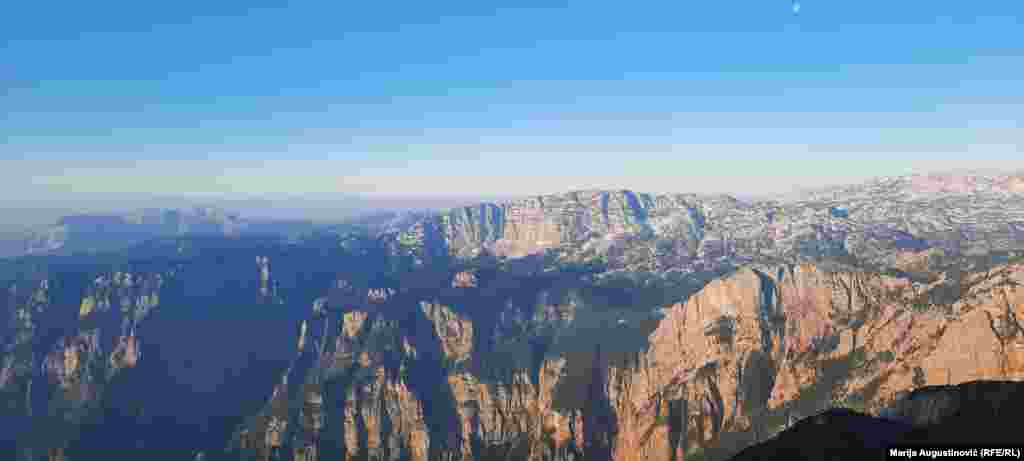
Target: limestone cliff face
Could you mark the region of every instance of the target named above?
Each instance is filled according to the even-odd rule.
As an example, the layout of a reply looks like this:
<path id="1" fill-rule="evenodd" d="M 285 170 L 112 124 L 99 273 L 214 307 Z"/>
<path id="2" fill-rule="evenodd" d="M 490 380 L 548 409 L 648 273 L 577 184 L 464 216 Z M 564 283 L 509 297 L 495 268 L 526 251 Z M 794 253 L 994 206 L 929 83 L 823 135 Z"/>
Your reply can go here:
<path id="1" fill-rule="evenodd" d="M 264 411 L 241 428 L 231 450 L 261 459 L 285 459 L 279 453 L 290 452 L 307 460 L 324 459 L 438 460 L 551 458 L 580 459 L 585 439 L 581 410 L 554 410 L 555 387 L 559 384 L 567 360 L 554 357 L 539 363 L 536 371 L 532 369 L 528 333 L 550 323 L 549 315 L 559 315 L 555 306 L 486 304 L 479 287 L 460 286 L 457 299 L 478 301 L 482 304 L 457 307 L 439 300 L 412 301 L 417 308 L 409 312 L 398 298 L 390 298 L 375 305 L 364 304 L 358 297 L 349 298 L 355 303 L 346 307 L 334 303 L 323 318 L 309 320 L 304 344 L 282 381 L 300 380 L 324 398 L 315 418 L 323 423 L 314 429 L 292 410 L 273 410 L 285 406 L 294 409 L 303 405 L 299 394 L 277 388 Z M 492 308 L 504 314 L 489 321 L 471 316 L 465 309 L 479 308 L 481 314 Z M 277 433 L 271 445 L 260 434 Z M 537 292 L 534 299 L 542 301 L 549 297 Z M 304 433 L 316 432 L 317 443 Z M 290 432 L 286 427 L 305 428 Z M 334 285 L 351 286 L 346 282 Z"/>
<path id="2" fill-rule="evenodd" d="M 470 359 L 473 352 L 473 324 L 470 320 L 455 313 L 447 306 L 422 302 L 421 307 L 426 318 L 430 319 L 434 327 L 434 331 L 440 342 L 444 360 L 453 363 L 460 363 Z"/>
<path id="3" fill-rule="evenodd" d="M 764 437 L 782 417 L 808 415 L 832 405 L 848 406 L 877 412 L 901 390 L 929 384 L 951 384 L 980 379 L 1020 379 L 1024 370 L 1019 351 L 1024 347 L 1024 332 L 1020 328 L 1022 267 L 1004 267 L 959 281 L 962 297 L 947 306 L 928 305 L 925 300 L 942 282 L 930 286 L 910 284 L 905 280 L 861 273 L 827 273 L 809 265 L 763 271 L 743 270 L 729 278 L 712 282 L 684 304 L 674 306 L 651 337 L 651 346 L 639 359 L 639 371 L 610 370 L 609 394 L 623 429 L 616 441 L 616 460 L 669 459 L 670 454 L 686 451 L 670 442 L 672 431 L 678 431 L 677 442 L 688 449 L 700 448 L 725 453 Z M 674 402 L 683 409 L 678 420 L 670 419 L 663 429 L 654 424 L 662 401 Z M 646 440 L 640 436 L 647 426 L 653 431 Z"/>
<path id="4" fill-rule="evenodd" d="M 585 358 L 567 348 L 557 352 L 568 331 L 591 314 L 591 308 L 572 295 L 542 288 L 524 310 L 514 300 L 495 307 L 483 298 L 457 298 L 454 304 L 422 300 L 411 319 L 387 314 L 402 311 L 397 297 L 375 311 L 353 310 L 338 315 L 336 324 L 320 324 L 323 331 L 336 331 L 310 343 L 329 344 L 305 378 L 326 395 L 320 437 L 336 436 L 343 458 L 476 460 L 501 458 L 538 460 L 613 459 L 617 461 L 683 459 L 699 451 L 708 459 L 722 459 L 779 431 L 789 422 L 835 405 L 878 413 L 894 403 L 901 391 L 926 385 L 953 384 L 980 379 L 1024 379 L 1022 316 L 1024 312 L 1024 266 L 1006 266 L 954 280 L 939 279 L 929 284 L 864 272 L 832 272 L 810 265 L 747 268 L 710 283 L 685 302 L 666 308 L 640 352 L 614 352 L 615 336 Z M 303 449 L 305 459 L 328 459 L 322 442 L 317 449 Z M 531 345 L 545 341 L 550 346 L 531 360 Z M 499 311 L 493 318 L 480 314 L 490 309 Z"/>
<path id="5" fill-rule="evenodd" d="M 241 427 L 229 449 L 246 459 L 298 459 L 305 460 L 334 459 L 429 460 L 430 433 L 425 422 L 424 404 L 409 386 L 407 365 L 418 356 L 415 346 L 399 332 L 398 323 L 376 312 L 356 310 L 343 312 L 324 312 L 305 322 L 296 356 L 274 390 L 265 408 Z M 313 306 L 323 310 L 322 300 Z"/>
<path id="6" fill-rule="evenodd" d="M 28 449 L 53 449 L 58 460 L 63 456 L 64 445 L 82 422 L 96 411 L 111 382 L 126 369 L 134 368 L 141 359 L 140 341 L 135 330 L 160 303 L 161 275 L 112 272 L 99 275 L 72 299 L 68 299 L 67 279 L 43 278 L 34 289 L 27 289 L 25 284 L 17 283 L 11 286 L 4 306 L 14 327 L 9 338 L 5 335 L 0 358 L 0 398 L 7 403 L 0 412 L 0 416 L 46 428 L 49 437 L 40 445 L 21 439 Z M 64 312 L 74 312 L 61 304 L 75 302 L 78 315 L 67 316 Z M 21 438 L 16 430 L 13 437 Z"/>
<path id="7" fill-rule="evenodd" d="M 575 269 L 549 271 L 531 259 L 497 263 L 482 256 L 475 264 L 417 268 L 417 272 L 387 273 L 388 264 L 352 251 L 348 278 L 332 273 L 339 264 L 316 247 L 294 257 L 263 247 L 234 259 L 212 255 L 191 269 L 154 273 L 108 271 L 85 279 L 51 277 L 12 284 L 2 301 L 7 320 L 0 360 L 0 415 L 15 428 L 41 422 L 56 435 L 30 446 L 80 460 L 83 448 L 63 445 L 114 389 L 128 396 L 107 416 L 133 412 L 119 429 L 145 426 L 156 398 L 142 392 L 172 377 L 186 376 L 201 389 L 183 395 L 210 406 L 236 392 L 247 393 L 245 406 L 217 407 L 219 412 L 246 411 L 244 421 L 223 421 L 222 435 L 203 444 L 208 459 L 321 460 L 648 460 L 721 459 L 782 429 L 790 421 L 834 405 L 878 413 L 891 408 L 902 390 L 934 384 L 955 384 L 975 379 L 1024 379 L 1023 266 L 1010 264 L 974 273 L 951 272 L 915 279 L 808 265 L 752 265 L 716 279 L 672 305 L 656 308 L 627 290 L 599 284 L 601 278 Z M 669 213 L 673 231 L 706 239 L 723 229 L 702 224 L 736 203 L 705 201 L 696 213 Z M 658 200 L 639 198 L 650 227 L 666 226 Z M 684 247 L 686 255 L 714 253 L 706 242 Z M 153 363 L 165 364 L 146 379 L 131 381 Z M 229 382 L 243 367 L 261 370 Z M 210 448 L 222 446 L 234 429 L 226 454 Z M 213 299 L 215 306 L 194 303 L 194 299 Z M 208 420 L 198 409 L 194 421 Z M 217 356 L 201 365 L 199 356 Z"/>
<path id="8" fill-rule="evenodd" d="M 478 286 L 478 281 L 476 276 L 473 272 L 467 271 L 461 271 L 456 274 L 452 283 L 452 288 L 474 288 Z"/>
<path id="9" fill-rule="evenodd" d="M 556 195 L 541 196 L 506 204 L 482 204 L 478 206 L 459 208 L 438 217 L 436 223 L 447 246 L 454 254 L 468 254 L 483 246 L 501 255 L 518 256 L 534 253 L 565 244 L 582 242 L 595 236 L 635 234 L 652 230 L 652 226 L 667 226 L 682 219 L 688 237 L 702 232 L 705 210 L 696 196 L 679 194 L 658 196 L 624 191 L 585 191 Z"/>
<path id="10" fill-rule="evenodd" d="M 942 252 L 935 260 L 1024 251 L 1024 202 L 1019 200 L 1020 176 L 935 175 L 883 178 L 862 184 L 836 187 L 784 199 L 746 203 L 731 197 L 676 194 L 653 195 L 626 191 L 585 191 L 539 196 L 515 202 L 463 207 L 420 219 L 399 236 L 403 245 L 467 257 L 486 249 L 498 255 L 515 256 L 544 253 L 551 250 L 577 261 L 602 261 L 613 267 L 634 270 L 666 270 L 670 267 L 691 273 L 761 261 L 788 262 L 855 261 L 878 269 L 919 266 L 913 259 L 929 249 Z"/>
<path id="11" fill-rule="evenodd" d="M 5 371 L 0 382 L 0 391 L 6 390 L 14 381 L 17 374 L 18 364 L 32 356 L 27 346 L 32 342 L 52 340 L 50 350 L 44 360 L 44 370 L 51 381 L 66 389 L 77 383 L 97 379 L 108 380 L 121 369 L 134 367 L 140 357 L 139 342 L 134 330 L 159 304 L 162 276 L 158 274 L 143 275 L 119 272 L 99 275 L 85 290 L 80 299 L 77 322 L 58 324 L 48 321 L 49 335 L 39 335 L 39 324 L 55 315 L 60 315 L 51 298 L 51 281 L 45 278 L 29 296 L 18 296 L 22 289 L 18 284 L 12 285 L 7 300 L 8 311 L 13 315 L 15 328 L 12 342 L 8 343 L 4 355 Z M 67 334 L 59 335 L 62 330 Z"/>

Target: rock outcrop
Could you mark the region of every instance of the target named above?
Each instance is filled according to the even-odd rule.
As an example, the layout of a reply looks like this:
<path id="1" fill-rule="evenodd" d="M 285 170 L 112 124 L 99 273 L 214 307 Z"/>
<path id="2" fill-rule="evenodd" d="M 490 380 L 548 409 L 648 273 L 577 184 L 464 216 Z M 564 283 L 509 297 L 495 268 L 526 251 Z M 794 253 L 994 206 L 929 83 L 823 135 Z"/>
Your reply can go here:
<path id="1" fill-rule="evenodd" d="M 854 260 L 880 268 L 895 267 L 903 263 L 894 259 L 896 253 L 919 253 L 929 249 L 942 250 L 942 256 L 980 255 L 992 252 L 1024 251 L 1024 197 L 1019 190 L 1020 176 L 950 175 L 922 175 L 877 179 L 863 184 L 835 187 L 778 200 L 745 203 L 728 196 L 702 196 L 690 194 L 647 194 L 628 191 L 586 191 L 540 196 L 515 202 L 462 207 L 418 220 L 399 239 L 408 247 L 428 247 L 462 257 L 471 257 L 485 250 L 501 256 L 520 256 L 557 250 L 575 260 L 600 260 L 616 268 L 635 270 L 663 270 L 667 268 L 695 272 L 756 261 L 819 261 L 823 259 Z"/>
<path id="2" fill-rule="evenodd" d="M 97 412 L 112 382 L 126 370 L 137 366 L 142 356 L 136 329 L 159 305 L 163 279 L 159 275 L 122 272 L 111 272 L 98 275 L 84 287 L 84 292 L 69 300 L 62 289 L 67 279 L 42 279 L 34 289 L 28 289 L 22 282 L 11 285 L 2 310 L 10 316 L 11 336 L 3 335 L 3 349 L 0 353 L 0 398 L 5 404 L 0 415 L 14 427 L 47 428 L 48 439 L 32 438 L 31 432 L 21 434 L 15 429 L 11 435 L 30 451 L 50 452 L 52 459 L 67 459 L 64 453 L 65 445 L 78 428 Z M 74 304 L 70 311 L 62 304 L 69 301 Z"/>
<path id="3" fill-rule="evenodd" d="M 29 263 L 18 267 L 5 286 L 0 374 L 0 417 L 19 444 L 20 460 L 50 453 L 73 460 L 86 459 L 99 447 L 136 439 L 130 459 L 205 459 L 449 461 L 508 459 L 539 461 L 725 459 L 786 429 L 836 425 L 858 429 L 870 414 L 885 415 L 890 433 L 919 435 L 924 421 L 932 431 L 973 397 L 949 394 L 905 400 L 902 391 L 977 380 L 1024 380 L 1024 269 L 1011 251 L 1024 237 L 1013 224 L 1021 207 L 1009 180 L 931 181 L 911 178 L 813 194 L 794 200 L 748 204 L 726 197 L 583 192 L 394 221 L 370 238 L 348 235 L 291 245 L 237 240 L 180 239 L 165 248 L 158 242 L 118 264 L 72 259 L 48 273 Z M 162 438 L 186 432 L 196 445 L 174 448 Z M 979 250 L 1004 253 L 977 264 Z M 809 420 L 829 407 L 849 408 Z M 53 429 L 44 441 L 31 428 Z M 175 409 L 170 396 L 191 404 Z"/>
<path id="4" fill-rule="evenodd" d="M 265 298 L 270 298 L 272 295 L 272 291 L 273 287 L 270 270 L 270 262 L 268 256 L 257 256 L 256 261 L 260 286 L 259 287 L 260 295 Z"/>
<path id="5" fill-rule="evenodd" d="M 454 277 L 452 283 L 452 288 L 474 288 L 478 286 L 477 276 L 473 272 L 465 271 L 459 271 Z"/>
<path id="6" fill-rule="evenodd" d="M 924 303 L 953 282 L 941 280 L 928 284 L 866 272 L 833 272 L 811 265 L 747 268 L 710 283 L 683 303 L 668 307 L 647 335 L 646 346 L 629 352 L 615 346 L 639 326 L 607 319 L 618 335 L 582 348 L 574 341 L 585 323 L 601 314 L 570 292 L 542 288 L 524 310 L 515 299 L 495 306 L 493 296 L 453 298 L 456 306 L 422 300 L 415 318 L 388 320 L 389 312 L 354 310 L 340 317 L 334 354 L 317 362 L 332 364 L 310 371 L 315 376 L 336 376 L 335 380 L 320 380 L 325 392 L 338 394 L 335 408 L 325 405 L 325 420 L 341 419 L 345 460 L 367 455 L 396 460 L 408 453 L 428 454 L 428 459 L 473 460 L 504 456 L 534 460 L 609 459 L 617 460 L 677 460 L 701 452 L 706 459 L 723 459 L 784 429 L 791 422 L 834 406 L 878 414 L 890 407 L 904 390 L 923 385 L 953 384 L 980 379 L 1018 379 L 1024 370 L 1016 355 L 1024 339 L 1020 324 L 1024 267 L 1005 266 L 957 280 L 958 295 L 952 303 Z M 488 290 L 486 284 L 464 290 Z M 320 457 L 333 456 L 321 447 Z M 482 315 L 497 310 L 498 317 Z"/>
<path id="7" fill-rule="evenodd" d="M 466 255 L 481 247 L 485 247 L 499 255 L 519 256 L 541 252 L 546 249 L 585 241 L 595 235 L 617 236 L 652 232 L 652 226 L 678 220 L 678 213 L 683 212 L 690 227 L 686 232 L 701 232 L 700 225 L 704 218 L 697 196 L 680 194 L 659 196 L 623 191 L 581 191 L 566 194 L 541 196 L 505 204 L 484 204 L 474 207 L 463 207 L 438 216 L 431 224 L 439 228 L 445 245 L 455 254 Z"/>

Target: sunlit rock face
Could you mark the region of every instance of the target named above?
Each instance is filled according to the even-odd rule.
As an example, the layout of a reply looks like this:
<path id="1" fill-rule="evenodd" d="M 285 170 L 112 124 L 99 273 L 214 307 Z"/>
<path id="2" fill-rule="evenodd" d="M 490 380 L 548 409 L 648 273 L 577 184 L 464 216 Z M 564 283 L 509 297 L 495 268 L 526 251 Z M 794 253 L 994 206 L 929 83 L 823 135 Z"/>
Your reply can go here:
<path id="1" fill-rule="evenodd" d="M 389 320 L 384 312 L 356 310 L 339 315 L 335 336 L 324 339 L 335 348 L 326 354 L 314 376 L 345 376 L 318 384 L 325 394 L 322 435 L 338 430 L 340 452 L 317 448 L 317 456 L 397 458 L 399 452 L 420 459 L 480 460 L 503 456 L 533 460 L 610 459 L 621 460 L 674 460 L 700 452 L 709 459 L 722 459 L 783 429 L 786 424 L 835 405 L 880 414 L 905 390 L 932 384 L 955 384 L 977 379 L 1020 379 L 1024 366 L 1018 356 L 1024 336 L 1017 328 L 1024 299 L 1016 284 L 1024 280 L 1020 266 L 1004 266 L 957 281 L 958 294 L 947 302 L 922 303 L 948 285 L 946 280 L 924 283 L 866 272 L 836 272 L 810 265 L 750 267 L 709 283 L 686 301 L 662 309 L 641 350 L 616 352 L 612 336 L 597 351 L 570 345 L 564 334 L 591 315 L 586 301 L 542 289 L 524 311 L 516 307 L 521 301 L 494 304 L 487 298 L 452 298 L 453 304 L 419 302 L 415 329 L 405 320 Z M 555 341 L 547 353 L 532 358 L 529 341 Z M 491 320 L 474 315 L 491 309 L 502 313 Z M 616 326 L 624 336 L 634 324 L 625 321 Z M 306 444 L 294 438 L 290 446 Z"/>
<path id="2" fill-rule="evenodd" d="M 305 347 L 308 331 L 308 322 L 304 320 L 300 325 L 300 329 L 298 343 L 296 348 L 299 352 L 303 351 Z"/>
<path id="3" fill-rule="evenodd" d="M 452 288 L 474 288 L 478 286 L 477 276 L 474 273 L 466 271 L 460 271 L 454 276 L 452 283 Z"/>
<path id="4" fill-rule="evenodd" d="M 78 332 L 58 338 L 55 345 L 45 359 L 45 370 L 50 380 L 64 390 L 78 392 L 77 396 L 67 395 L 71 400 L 88 400 L 94 398 L 105 382 L 118 374 L 120 370 L 136 367 L 141 357 L 139 339 L 135 334 L 136 326 L 143 322 L 159 304 L 160 296 L 159 292 L 164 279 L 158 274 L 138 274 L 122 272 L 100 274 L 85 290 L 78 307 L 78 324 L 66 326 Z M 56 310 L 62 308 L 51 304 L 49 283 L 44 281 L 39 291 L 29 301 L 31 310 L 42 316 L 49 310 Z M 7 355 L 6 362 L 16 363 L 16 355 Z"/>
<path id="5" fill-rule="evenodd" d="M 268 297 L 271 295 L 272 289 L 270 274 L 270 262 L 268 257 L 264 256 L 260 256 L 256 258 L 257 270 L 259 275 L 259 291 L 261 296 Z"/>
<path id="6" fill-rule="evenodd" d="M 110 360 L 110 366 L 111 370 L 118 370 L 124 368 L 131 368 L 135 367 L 139 360 L 140 356 L 139 350 L 140 348 L 138 338 L 134 336 L 123 336 L 119 338 L 114 350 L 111 355 Z"/>
<path id="7" fill-rule="evenodd" d="M 806 264 L 749 267 L 712 281 L 683 302 L 661 308 L 657 317 L 642 313 L 650 324 L 642 347 L 625 353 L 615 348 L 643 322 L 610 314 L 604 321 L 612 326 L 588 346 L 573 343 L 591 320 L 601 318 L 581 288 L 563 280 L 530 287 L 523 280 L 485 280 L 454 290 L 443 300 L 408 300 L 387 289 L 388 309 L 375 309 L 368 303 L 334 310 L 323 295 L 311 295 L 290 344 L 295 357 L 272 388 L 265 408 L 238 429 L 234 449 L 257 456 L 293 456 L 308 459 L 493 459 L 494 455 L 534 460 L 606 459 L 627 460 L 670 460 L 699 451 L 718 460 L 779 431 L 788 422 L 837 404 L 877 413 L 893 403 L 899 392 L 916 387 L 984 379 L 1024 379 L 1024 333 L 1019 329 L 1024 313 L 1024 268 L 1009 264 L 951 281 L 940 277 L 926 283 L 868 272 L 833 271 Z M 48 377 L 66 403 L 82 412 L 104 392 L 104 382 L 146 362 L 140 352 L 146 323 L 132 323 L 158 300 L 156 277 L 111 273 L 84 288 L 96 304 L 82 318 L 80 296 L 70 299 L 69 316 L 85 326 L 75 334 L 59 336 L 43 362 Z M 50 289 L 43 283 L 14 298 L 23 331 L 50 306 Z M 21 379 L 16 355 L 5 355 L 2 367 L 6 390 Z M 114 328 L 109 344 L 103 340 L 107 324 Z"/>
<path id="8" fill-rule="evenodd" d="M 51 459 L 74 459 L 66 453 L 67 443 L 79 426 L 101 411 L 102 402 L 111 398 L 111 384 L 140 363 L 142 356 L 136 328 L 147 320 L 159 306 L 163 279 L 159 274 L 118 271 L 93 273 L 59 272 L 41 280 L 17 281 L 5 287 L 7 296 L 0 301 L 0 309 L 8 319 L 0 332 L 0 400 L 3 404 L 0 419 L 16 426 L 24 426 L 26 431 L 44 430 L 49 434 L 45 444 L 28 432 L 22 433 L 13 428 L 10 435 L 26 449 L 38 454 L 46 454 Z"/>
<path id="9" fill-rule="evenodd" d="M 430 432 L 426 426 L 422 398 L 409 387 L 406 363 L 417 358 L 417 352 L 409 339 L 401 334 L 397 322 L 385 318 L 375 310 L 351 310 L 340 314 L 330 313 L 325 317 L 308 323 L 306 343 L 281 379 L 289 385 L 278 385 L 264 410 L 238 430 L 232 450 L 243 456 L 271 456 L 284 450 L 304 460 L 347 459 L 429 460 Z M 301 392 L 290 391 L 300 386 L 293 379 L 302 379 Z"/>
<path id="10" fill-rule="evenodd" d="M 65 338 L 59 346 L 47 356 L 46 367 L 49 378 L 63 389 L 67 390 L 79 383 L 90 381 L 93 379 L 89 372 L 84 365 L 88 364 L 100 353 L 97 333 L 91 332 L 72 338 Z"/>
<path id="11" fill-rule="evenodd" d="M 638 358 L 639 371 L 609 369 L 607 386 L 620 431 L 616 441 L 616 459 L 670 459 L 670 453 L 700 449 L 723 456 L 770 434 L 780 417 L 806 416 L 832 405 L 851 405 L 863 411 L 878 411 L 901 390 L 929 384 L 954 384 L 979 379 L 1020 379 L 1023 368 L 1017 352 L 1024 347 L 1024 333 L 1017 327 L 1022 305 L 1019 268 L 1004 268 L 967 279 L 963 298 L 945 307 L 962 312 L 959 318 L 946 318 L 940 306 L 915 311 L 914 302 L 936 287 L 893 284 L 888 278 L 868 274 L 823 272 L 811 265 L 760 272 L 743 270 L 726 279 L 712 282 L 686 303 L 672 308 L 652 335 L 650 348 Z M 676 402 L 677 413 L 661 413 L 670 419 L 660 419 L 657 408 L 660 401 Z M 661 411 L 673 409 L 662 402 Z M 980 324 L 990 317 L 989 328 Z"/>
<path id="12" fill-rule="evenodd" d="M 396 291 L 390 288 L 372 288 L 367 291 L 367 302 L 373 304 L 382 304 L 387 302 L 391 297 L 395 295 Z"/>
<path id="13" fill-rule="evenodd" d="M 227 446 L 231 459 L 472 460 L 637 460 L 722 459 L 830 405 L 871 413 L 890 411 L 900 392 L 922 386 L 954 384 L 980 379 L 1024 379 L 1022 267 L 1008 252 L 1000 264 L 937 268 L 980 248 L 1012 248 L 1024 233 L 1007 220 L 1020 210 L 998 183 L 981 178 L 965 182 L 923 182 L 915 193 L 912 179 L 879 183 L 799 201 L 747 205 L 726 197 L 652 196 L 622 192 L 585 192 L 492 207 L 471 207 L 435 221 L 423 216 L 398 252 L 389 236 L 313 247 L 258 247 L 201 259 L 217 248 L 174 255 L 172 268 L 148 271 L 148 260 L 81 274 L 70 270 L 4 286 L 0 365 L 0 415 L 16 430 L 44 418 L 62 432 L 32 445 L 33 453 L 62 453 L 74 461 L 82 443 L 111 443 L 97 434 L 158 444 L 161 431 L 176 432 L 151 415 L 189 413 L 202 429 L 189 434 L 198 444 L 174 459 L 190 459 L 200 450 L 215 460 Z M 425 258 L 438 236 L 461 244 L 441 249 L 469 258 Z M 81 423 L 101 415 L 119 420 L 115 432 Z M 499 258 L 494 249 L 507 242 L 507 256 L 550 250 L 532 258 Z M 192 404 L 174 410 L 167 395 Z M 240 415 L 238 420 L 210 417 L 204 412 Z M 651 302 L 646 291 L 671 293 Z"/>
<path id="14" fill-rule="evenodd" d="M 412 229 L 434 229 L 438 238 L 422 240 L 422 244 L 467 259 L 484 249 L 500 257 L 520 257 L 556 251 L 571 261 L 601 262 L 612 269 L 701 272 L 757 261 L 816 262 L 828 260 L 891 268 L 895 252 L 924 252 L 941 249 L 947 255 L 978 255 L 993 251 L 1024 251 L 1024 236 L 1017 228 L 1024 220 L 1024 202 L 1016 198 L 1022 189 L 1020 176 L 960 174 L 935 174 L 875 179 L 866 183 L 828 188 L 770 201 L 742 202 L 732 197 L 677 194 L 646 194 L 627 191 L 586 191 L 540 196 L 514 202 L 463 207 L 422 219 Z"/>
<path id="15" fill-rule="evenodd" d="M 453 362 L 463 362 L 469 359 L 473 351 L 474 337 L 473 324 L 471 320 L 457 314 L 447 306 L 422 302 L 421 307 L 426 318 L 430 320 L 434 327 L 434 331 L 440 341 L 444 359 Z"/>
<path id="16" fill-rule="evenodd" d="M 444 240 L 454 255 L 469 255 L 476 248 L 485 247 L 500 256 L 521 256 L 540 253 L 545 249 L 588 240 L 593 235 L 621 235 L 651 232 L 652 224 L 664 221 L 679 211 L 699 213 L 692 196 L 676 195 L 656 196 L 625 191 L 579 191 L 565 194 L 542 196 L 500 205 L 490 204 L 456 209 L 438 217 Z"/>

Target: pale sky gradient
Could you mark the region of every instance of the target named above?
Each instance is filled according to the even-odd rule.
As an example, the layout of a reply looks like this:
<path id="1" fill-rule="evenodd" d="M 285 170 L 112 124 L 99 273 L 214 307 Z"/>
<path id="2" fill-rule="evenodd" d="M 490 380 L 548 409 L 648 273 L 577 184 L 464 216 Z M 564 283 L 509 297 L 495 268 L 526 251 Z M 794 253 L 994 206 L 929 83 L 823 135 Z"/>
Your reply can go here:
<path id="1" fill-rule="evenodd" d="M 489 2 L 386 3 L 189 1 L 147 4 L 119 1 L 62 5 L 58 16 L 46 2 L 18 2 L 0 18 L 0 140 L 0 196 L 10 198 L 99 194 L 218 195 L 249 196 L 358 192 L 385 195 L 508 196 L 598 187 L 661 191 L 766 194 L 878 176 L 964 169 L 1024 169 L 1024 27 L 1024 1 L 804 1 L 797 16 L 790 2 L 731 2 L 653 1 L 640 4 L 601 1 L 523 2 L 501 7 Z"/>

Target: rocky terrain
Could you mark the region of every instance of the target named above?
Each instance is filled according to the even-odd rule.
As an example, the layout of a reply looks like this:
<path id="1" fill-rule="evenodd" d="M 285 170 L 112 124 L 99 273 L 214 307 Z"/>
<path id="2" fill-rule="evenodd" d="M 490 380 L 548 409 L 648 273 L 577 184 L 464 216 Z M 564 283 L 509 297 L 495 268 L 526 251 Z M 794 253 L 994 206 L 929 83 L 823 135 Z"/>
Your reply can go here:
<path id="1" fill-rule="evenodd" d="M 639 460 L 726 459 L 796 424 L 833 406 L 873 415 L 904 415 L 897 425 L 930 412 L 899 405 L 908 389 L 985 380 L 1024 380 L 1024 280 L 1021 185 L 1014 177 L 901 177 L 810 194 L 791 201 L 748 204 L 730 198 L 595 191 L 398 217 L 362 226 L 327 229 L 290 243 L 276 238 L 175 237 L 96 255 L 42 256 L 0 261 L 5 324 L 0 332 L 0 423 L 15 429 L 4 443 L 14 459 L 393 460 Z"/>
<path id="2" fill-rule="evenodd" d="M 837 405 L 875 414 L 892 404 L 901 392 L 915 387 L 990 379 L 1024 379 L 1023 291 L 1024 266 L 1004 266 L 958 281 L 961 296 L 954 302 L 913 307 L 915 300 L 932 296 L 943 282 L 927 285 L 870 273 L 834 273 L 805 265 L 743 270 L 709 284 L 686 302 L 666 308 L 662 319 L 653 323 L 647 344 L 630 350 L 627 329 L 644 327 L 601 318 L 572 285 L 539 290 L 524 307 L 512 299 L 497 307 L 474 290 L 487 290 L 487 283 L 441 302 L 420 301 L 415 320 L 401 317 L 409 310 L 396 299 L 387 304 L 390 312 L 353 306 L 338 317 L 338 327 L 322 326 L 327 335 L 311 336 L 295 362 L 309 363 L 300 389 L 289 394 L 287 384 L 295 385 L 294 367 L 282 381 L 261 417 L 243 428 L 238 446 L 247 459 L 281 455 L 281 450 L 294 450 L 298 459 L 323 450 L 323 437 L 340 437 L 345 459 L 678 459 L 698 456 L 719 460 L 745 446 L 768 438 L 791 422 Z M 587 345 L 579 343 L 579 335 L 596 335 Z M 340 420 L 338 427 L 308 422 Z M 497 318 L 487 318 L 478 312 L 498 310 Z M 431 378 L 421 367 L 430 362 Z"/>
<path id="3" fill-rule="evenodd" d="M 854 260 L 880 267 L 894 267 L 903 254 L 933 247 L 947 255 L 979 255 L 1024 250 L 1024 178 L 1015 176 L 934 175 L 881 178 L 865 183 L 807 193 L 782 201 L 743 202 L 728 196 L 702 196 L 691 194 L 645 194 L 628 191 L 583 191 L 500 204 L 485 204 L 455 209 L 423 220 L 398 237 L 409 249 L 438 244 L 457 256 L 487 250 L 499 255 L 517 256 L 553 250 L 572 260 L 601 260 L 616 268 L 631 270 L 671 270 L 694 272 L 751 262 L 821 259 Z"/>

